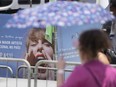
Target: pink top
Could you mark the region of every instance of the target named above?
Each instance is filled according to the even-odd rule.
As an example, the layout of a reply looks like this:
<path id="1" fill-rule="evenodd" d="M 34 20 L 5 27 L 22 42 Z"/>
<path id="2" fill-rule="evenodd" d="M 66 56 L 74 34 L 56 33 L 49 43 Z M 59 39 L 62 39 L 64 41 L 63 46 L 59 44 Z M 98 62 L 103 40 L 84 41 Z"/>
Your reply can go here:
<path id="1" fill-rule="evenodd" d="M 116 69 L 113 68 L 108 65 L 104 65 L 104 64 L 97 60 L 93 60 L 95 61 L 91 61 L 83 65 L 77 66 L 69 77 L 63 85 L 62 87 L 116 87 Z M 100 84 L 102 86 L 97 85 L 97 83 L 95 79 L 87 69 L 88 67 L 89 69 L 92 73 L 93 73 L 97 80 Z"/>

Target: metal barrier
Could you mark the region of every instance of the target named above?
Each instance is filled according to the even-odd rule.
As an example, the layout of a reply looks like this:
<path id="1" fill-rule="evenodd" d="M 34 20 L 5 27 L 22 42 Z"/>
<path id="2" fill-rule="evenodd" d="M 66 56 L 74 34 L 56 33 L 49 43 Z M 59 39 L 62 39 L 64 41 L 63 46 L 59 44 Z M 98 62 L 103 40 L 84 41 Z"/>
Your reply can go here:
<path id="1" fill-rule="evenodd" d="M 35 71 L 32 71 L 35 73 L 31 73 L 34 75 L 34 87 L 37 87 L 37 83 L 38 81 L 37 76 L 38 78 L 37 74 L 38 76 L 38 69 L 44 69 L 57 71 L 57 68 L 43 67 L 39 66 L 44 63 L 50 64 L 48 63 L 55 64 L 58 62 L 56 61 L 52 61 L 46 60 L 42 60 L 38 62 L 37 61 L 36 66 L 31 66 L 31 69 Z M 80 62 L 66 62 L 67 65 L 71 65 L 75 66 L 76 65 L 80 65 Z M 20 69 L 25 68 L 23 69 L 27 69 L 27 66 L 23 65 L 22 65 L 18 67 L 18 71 L 19 73 Z M 72 72 L 74 70 L 70 69 L 65 69 L 66 72 Z"/>
<path id="2" fill-rule="evenodd" d="M 13 77 L 13 71 L 11 67 L 4 65 L 0 65 L 0 68 L 6 69 L 10 71 L 11 77 Z"/>
<path id="3" fill-rule="evenodd" d="M 46 69 L 50 70 L 57 71 L 57 68 L 44 67 L 40 67 L 39 65 L 38 69 Z M 22 65 L 18 67 L 18 71 L 19 73 L 21 69 L 27 69 L 27 66 L 23 65 Z M 35 66 L 31 66 L 31 70 L 34 71 L 30 73 L 33 75 L 32 77 L 33 79 L 34 74 L 35 70 L 34 72 L 35 69 Z M 72 72 L 74 70 L 70 69 L 65 69 L 66 72 Z M 23 77 L 24 79 L 26 77 L 26 73 Z M 19 76 L 19 75 L 18 74 L 18 76 Z"/>
<path id="4" fill-rule="evenodd" d="M 26 72 L 27 66 L 26 65 L 22 65 L 18 67 L 18 72 L 20 72 L 21 69 L 25 69 L 24 72 L 25 70 L 25 75 L 24 73 L 23 78 L 26 78 Z M 33 74 L 35 67 L 36 66 L 30 66 L 31 68 L 31 76 L 33 79 Z M 18 75 L 19 78 L 19 73 Z"/>
<path id="5" fill-rule="evenodd" d="M 31 66 L 31 69 L 35 70 L 34 71 L 33 76 L 34 74 L 34 87 L 37 87 L 38 78 L 37 80 L 38 76 L 37 77 L 38 74 L 38 69 L 45 69 L 57 71 L 57 68 L 43 67 L 39 66 L 44 63 L 49 64 L 56 64 L 58 62 L 56 61 L 42 60 L 38 62 L 37 61 L 36 66 Z M 82 63 L 78 62 L 66 62 L 66 65 L 74 65 L 72 66 L 80 65 Z M 18 67 L 18 72 L 21 68 L 25 68 L 26 70 L 27 66 L 23 65 L 22 65 Z M 74 70 L 70 69 L 65 69 L 66 72 L 72 72 Z M 110 65 L 115 68 L 116 68 L 116 65 Z"/>
<path id="6" fill-rule="evenodd" d="M 50 64 L 48 63 L 55 64 L 57 63 L 57 61 L 53 61 L 52 59 L 52 61 L 46 60 L 40 60 L 42 61 L 38 61 L 35 66 L 35 70 L 33 71 L 35 71 L 34 76 L 34 87 L 37 87 L 37 79 L 38 75 L 37 77 L 38 73 L 38 68 L 41 69 L 39 68 L 43 69 L 56 70 L 57 70 L 57 68 L 53 68 L 45 67 L 40 67 L 41 64 L 45 63 Z M 76 65 L 80 65 L 82 63 L 78 62 L 66 62 L 66 65 L 71 65 L 75 66 Z M 67 71 L 71 71 L 73 70 L 67 69 L 64 70 Z"/>
<path id="7" fill-rule="evenodd" d="M 30 78 L 31 68 L 29 62 L 26 60 L 25 59 L 18 59 L 18 58 L 2 58 L 2 57 L 0 57 L 0 61 L 5 61 L 5 62 L 22 62 L 26 64 L 28 70 L 28 87 L 31 87 L 31 77 Z M 8 87 L 8 86 L 5 86 Z M 6 85 L 8 85 L 6 84 Z"/>

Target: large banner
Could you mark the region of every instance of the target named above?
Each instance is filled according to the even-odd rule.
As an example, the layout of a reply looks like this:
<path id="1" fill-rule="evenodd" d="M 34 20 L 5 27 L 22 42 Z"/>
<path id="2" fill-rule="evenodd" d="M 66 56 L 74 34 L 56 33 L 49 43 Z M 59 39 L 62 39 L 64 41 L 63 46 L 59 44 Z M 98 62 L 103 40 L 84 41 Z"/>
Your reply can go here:
<path id="1" fill-rule="evenodd" d="M 9 58 L 24 58 L 26 50 L 25 52 L 25 42 L 26 44 L 25 40 L 27 35 L 27 29 L 23 29 L 9 28 L 9 29 L 5 27 L 6 22 L 11 18 L 11 15 L 0 14 L 0 27 L 1 25 L 0 30 L 0 57 Z M 19 67 L 15 65 L 17 64 L 12 62 L 8 63 L 7 61 L 7 64 L 5 64 L 6 62 L 1 61 L 0 64 L 4 65 L 8 65 L 8 66 L 12 67 L 14 74 L 16 73 L 16 67 Z M 0 68 L 0 72 L 1 72 L 0 74 L 1 76 L 5 76 L 6 69 L 4 69 Z"/>
<path id="2" fill-rule="evenodd" d="M 25 59 L 29 62 L 31 66 L 35 66 L 36 63 L 41 60 L 54 60 L 53 56 L 54 56 L 54 41 L 53 39 L 50 43 L 45 37 L 46 29 L 41 29 L 35 28 L 33 29 L 28 27 L 28 28 L 21 29 L 15 28 L 6 28 L 5 25 L 7 21 L 11 18 L 11 15 L 9 15 L 1 14 L 0 17 L 0 49 L 0 57 L 7 58 L 18 58 Z M 38 74 L 39 72 L 38 79 L 51 79 L 51 80 L 55 79 L 55 72 L 53 71 L 49 71 L 42 69 L 38 69 Z M 0 61 L 0 65 L 7 65 L 11 67 L 13 69 L 14 77 L 16 77 L 16 72 L 19 66 L 23 64 L 22 63 L 6 62 Z M 5 69 L 0 68 L 0 76 L 6 76 L 6 72 L 7 73 Z M 45 67 L 43 66 L 53 67 L 53 65 L 49 64 L 42 64 L 41 66 Z M 22 72 L 24 72 L 24 70 L 21 70 L 19 73 L 19 77 L 22 77 Z"/>
<path id="3" fill-rule="evenodd" d="M 56 41 L 57 42 L 56 45 L 54 39 L 52 36 L 51 40 L 46 39 L 46 30 L 44 29 L 34 28 L 34 29 L 29 27 L 27 28 L 22 29 L 14 28 L 6 28 L 5 25 L 7 21 L 11 18 L 11 15 L 9 15 L 1 14 L 0 17 L 0 53 L 0 57 L 7 58 L 18 58 L 25 59 L 29 62 L 31 66 L 35 66 L 36 63 L 41 60 L 56 60 L 54 57 L 55 51 L 54 47 L 57 47 L 58 58 L 63 55 L 65 60 L 67 61 L 76 62 L 80 62 L 78 51 L 76 48 L 78 44 L 78 38 L 82 31 L 89 29 L 101 28 L 101 25 L 99 24 L 95 24 L 80 26 L 75 25 L 70 27 L 57 27 L 56 34 L 57 34 Z M 53 80 L 57 77 L 55 77 L 55 72 L 53 71 L 49 71 L 42 69 L 38 69 L 38 74 L 39 72 L 38 79 L 49 79 Z M 10 66 L 13 70 L 14 74 L 14 77 L 16 77 L 16 72 L 19 66 L 23 64 L 23 63 L 5 62 L 0 61 L 0 65 L 6 65 Z M 6 76 L 6 72 L 5 70 L 0 68 L 0 76 Z M 54 65 L 50 64 L 43 64 L 40 66 L 50 67 L 54 67 Z M 25 76 L 21 74 L 25 74 L 24 71 L 24 70 L 21 70 L 19 73 L 19 77 Z M 68 68 L 73 69 L 72 65 L 65 68 Z M 69 75 L 69 73 L 66 73 L 66 79 Z M 48 30 L 47 32 L 49 32 Z"/>
<path id="4" fill-rule="evenodd" d="M 5 25 L 9 18 L 10 20 L 11 16 L 12 15 L 5 15 L 1 14 L 0 17 L 0 27 L 1 25 L 0 30 L 0 57 L 4 57 L 19 58 L 24 58 L 24 57 L 25 52 L 24 54 L 25 47 L 25 43 L 26 45 L 25 39 L 27 35 L 27 31 L 28 33 L 27 29 L 23 29 L 11 28 L 6 28 Z"/>

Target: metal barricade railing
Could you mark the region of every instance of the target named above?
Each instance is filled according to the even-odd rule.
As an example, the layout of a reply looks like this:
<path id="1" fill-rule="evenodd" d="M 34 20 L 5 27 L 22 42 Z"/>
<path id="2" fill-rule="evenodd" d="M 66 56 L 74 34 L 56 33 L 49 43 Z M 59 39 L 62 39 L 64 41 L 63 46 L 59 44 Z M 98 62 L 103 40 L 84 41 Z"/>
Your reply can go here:
<path id="1" fill-rule="evenodd" d="M 57 68 L 44 67 L 40 67 L 39 65 L 38 69 L 46 69 L 50 70 L 57 71 Z M 21 69 L 26 69 L 24 71 L 26 71 L 27 67 L 28 66 L 22 65 L 18 67 L 18 71 L 19 73 Z M 35 69 L 35 66 L 31 66 L 32 73 L 31 71 L 32 76 L 31 76 L 33 79 L 34 75 L 35 70 L 34 72 Z M 74 70 L 70 69 L 65 69 L 66 72 L 72 72 Z M 24 73 L 23 78 L 26 78 L 26 74 L 25 75 Z M 27 72 L 25 72 L 25 73 L 26 73 Z M 19 75 L 18 76 L 19 78 Z"/>
<path id="2" fill-rule="evenodd" d="M 37 62 L 35 66 L 35 70 L 33 71 L 35 71 L 34 76 L 34 87 L 37 87 L 37 81 L 38 75 L 37 77 L 38 73 L 38 67 L 39 69 L 43 69 L 56 70 L 57 72 L 57 68 L 43 67 L 39 66 L 44 63 L 50 64 L 48 63 L 53 64 L 57 64 L 57 61 L 53 61 L 52 59 L 52 61 L 46 60 L 42 60 L 38 62 Z M 80 65 L 82 63 L 78 62 L 66 62 L 66 65 L 71 65 L 75 66 L 76 65 Z M 73 71 L 70 69 L 65 69 L 65 71 Z"/>
<path id="3" fill-rule="evenodd" d="M 28 87 L 31 87 L 31 78 L 30 73 L 31 75 L 31 69 L 30 65 L 28 61 L 24 59 L 14 58 L 6 58 L 0 57 L 0 63 L 1 61 L 10 62 L 20 62 L 25 63 L 26 67 L 27 65 L 28 75 Z"/>
<path id="4" fill-rule="evenodd" d="M 21 69 L 26 69 L 24 71 L 26 71 L 27 67 L 26 65 L 20 65 L 18 68 L 18 72 L 20 72 Z M 31 68 L 31 72 L 32 70 L 31 75 L 33 75 L 34 69 L 35 71 L 35 66 L 30 66 Z M 26 78 L 26 74 L 25 75 L 24 73 L 23 78 Z M 19 73 L 18 75 L 19 78 Z M 25 72 L 25 73 L 26 73 L 27 72 Z M 31 76 L 31 77 L 32 77 L 33 76 Z"/>
<path id="5" fill-rule="evenodd" d="M 11 67 L 4 65 L 0 65 L 0 68 L 6 69 L 10 71 L 10 74 L 12 78 L 13 76 L 13 71 Z"/>
<path id="6" fill-rule="evenodd" d="M 44 63 L 49 64 L 56 64 L 58 62 L 56 61 L 42 60 L 38 62 L 37 62 L 35 66 L 31 66 L 31 69 L 35 70 L 33 71 L 34 73 L 33 72 L 34 78 L 34 87 L 37 87 L 37 79 L 38 81 L 37 77 L 38 78 L 37 74 L 38 76 L 38 69 L 45 69 L 57 71 L 57 68 L 43 67 L 39 66 Z M 74 66 L 82 64 L 79 62 L 66 62 L 66 65 L 70 65 Z M 28 69 L 27 68 L 27 66 L 23 65 L 22 65 L 18 67 L 18 71 L 22 68 Z M 70 69 L 65 69 L 66 72 L 72 72 L 74 70 Z M 110 65 L 115 68 L 116 68 L 116 65 Z"/>

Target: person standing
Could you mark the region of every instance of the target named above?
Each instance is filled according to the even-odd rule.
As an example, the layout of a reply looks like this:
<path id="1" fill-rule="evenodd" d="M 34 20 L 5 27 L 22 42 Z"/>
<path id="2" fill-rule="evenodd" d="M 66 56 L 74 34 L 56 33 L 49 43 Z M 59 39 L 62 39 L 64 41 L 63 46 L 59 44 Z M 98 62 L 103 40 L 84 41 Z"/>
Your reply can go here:
<path id="1" fill-rule="evenodd" d="M 65 64 L 65 60 L 64 62 L 63 58 L 60 59 L 57 64 L 58 71 L 57 72 L 57 76 L 58 86 L 56 87 L 116 87 L 116 69 L 111 67 L 112 66 L 102 63 L 98 58 L 98 52 L 101 50 L 105 49 L 109 49 L 110 47 L 110 39 L 109 41 L 107 34 L 100 30 L 89 30 L 82 33 L 79 38 L 79 52 L 82 63 L 81 65 L 75 67 L 75 68 L 67 80 L 64 83 L 64 77 L 63 79 Z"/>

